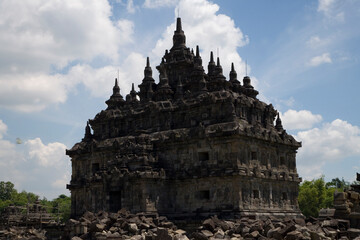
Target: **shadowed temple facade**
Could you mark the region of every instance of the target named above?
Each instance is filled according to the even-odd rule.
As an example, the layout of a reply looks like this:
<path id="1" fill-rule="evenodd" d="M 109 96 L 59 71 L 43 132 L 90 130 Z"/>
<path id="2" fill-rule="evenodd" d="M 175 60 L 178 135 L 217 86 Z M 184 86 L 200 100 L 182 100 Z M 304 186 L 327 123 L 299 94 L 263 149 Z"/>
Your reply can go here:
<path id="1" fill-rule="evenodd" d="M 257 99 L 258 93 L 251 84 L 251 79 L 246 75 L 240 83 L 232 63 L 229 79 L 224 76 L 219 58 L 215 62 L 211 51 L 206 74 L 197 45 L 195 53 L 187 47 L 180 19 L 178 17 L 171 50 L 166 50 L 161 62 L 156 68 L 159 73 L 159 82 L 155 82 L 148 57 L 144 73 L 144 77 L 137 93 L 134 88 L 123 98 L 116 78 L 111 98 L 106 101 L 107 108 L 88 121 L 83 139 L 65 153 L 71 157 L 72 167 L 72 178 L 67 187 L 71 192 L 71 212 L 73 217 L 81 216 L 86 210 L 93 211 L 105 210 L 115 212 L 122 208 L 135 212 L 157 213 L 175 219 L 180 219 L 209 216 L 214 214 L 233 217 L 240 216 L 262 217 L 267 216 L 301 216 L 297 200 L 300 179 L 296 169 L 296 151 L 302 145 L 284 130 L 278 113 L 271 104 L 267 104 Z"/>

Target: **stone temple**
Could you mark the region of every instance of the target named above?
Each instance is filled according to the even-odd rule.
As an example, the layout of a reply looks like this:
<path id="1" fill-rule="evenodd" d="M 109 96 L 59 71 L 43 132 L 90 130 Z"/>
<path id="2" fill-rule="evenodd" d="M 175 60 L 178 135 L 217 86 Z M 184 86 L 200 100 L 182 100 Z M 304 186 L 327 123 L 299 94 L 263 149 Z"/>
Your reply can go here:
<path id="1" fill-rule="evenodd" d="M 257 99 L 258 92 L 254 89 L 248 76 L 244 77 L 242 83 L 237 79 L 237 74 L 232 64 L 228 81 L 223 73 L 219 58 L 215 62 L 211 51 L 207 74 L 204 70 L 198 46 L 195 53 L 186 46 L 180 18 L 178 18 L 172 48 L 166 51 L 159 66 L 156 67 L 159 72 L 159 83 L 155 82 L 148 57 L 139 92 L 135 91 L 133 84 L 131 92 L 123 98 L 116 78 L 111 98 L 106 101 L 107 108 L 96 115 L 94 119 L 88 121 L 83 139 L 65 153 L 71 157 L 72 165 L 72 178 L 67 187 L 71 192 L 71 210 L 73 218 L 80 216 L 86 211 L 97 211 L 102 210 L 114 212 L 124 208 L 134 212 L 156 213 L 174 219 L 199 218 L 217 214 L 219 216 L 246 216 L 259 218 L 266 216 L 290 216 L 297 217 L 301 215 L 297 201 L 299 181 L 301 182 L 296 169 L 296 151 L 302 145 L 284 130 L 278 113 L 271 104 L 267 104 Z"/>

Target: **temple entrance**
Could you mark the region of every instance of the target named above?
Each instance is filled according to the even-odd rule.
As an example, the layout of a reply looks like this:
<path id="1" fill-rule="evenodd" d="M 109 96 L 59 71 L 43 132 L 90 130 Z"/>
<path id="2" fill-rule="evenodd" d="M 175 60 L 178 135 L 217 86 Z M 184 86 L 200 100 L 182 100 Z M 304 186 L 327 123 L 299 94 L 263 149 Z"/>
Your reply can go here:
<path id="1" fill-rule="evenodd" d="M 111 191 L 109 194 L 109 211 L 112 212 L 116 212 L 121 209 L 121 191 Z"/>

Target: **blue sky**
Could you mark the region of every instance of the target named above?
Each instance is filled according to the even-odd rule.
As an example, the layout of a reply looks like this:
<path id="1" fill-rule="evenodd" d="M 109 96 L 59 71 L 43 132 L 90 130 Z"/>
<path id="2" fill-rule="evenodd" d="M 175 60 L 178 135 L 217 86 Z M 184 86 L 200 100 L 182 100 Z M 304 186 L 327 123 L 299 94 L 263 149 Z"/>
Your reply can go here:
<path id="1" fill-rule="evenodd" d="M 208 63 L 210 51 L 218 52 L 224 71 L 227 75 L 233 61 L 239 77 L 245 75 L 245 60 L 254 86 L 260 91 L 259 99 L 272 104 L 281 112 L 284 128 L 303 144 L 297 156 L 297 170 L 303 179 L 310 179 L 324 175 L 328 181 L 337 176 L 351 182 L 355 179 L 356 171 L 360 171 L 360 119 L 358 110 L 360 82 L 360 27 L 360 2 L 355 0 L 306 0 L 302 1 L 234 0 L 221 1 L 193 0 L 103 0 L 26 1 L 0 0 L 0 181 L 13 181 L 17 189 L 31 191 L 51 199 L 62 193 L 69 194 L 65 187 L 71 176 L 71 162 L 64 151 L 83 138 L 85 122 L 106 107 L 105 102 L 111 94 L 115 76 L 119 75 L 122 96 L 126 96 L 133 82 L 137 86 L 142 80 L 146 57 L 149 56 L 155 79 L 159 80 L 155 69 L 166 49 L 170 49 L 176 16 L 180 13 L 189 48 L 199 45 L 205 67 Z"/>

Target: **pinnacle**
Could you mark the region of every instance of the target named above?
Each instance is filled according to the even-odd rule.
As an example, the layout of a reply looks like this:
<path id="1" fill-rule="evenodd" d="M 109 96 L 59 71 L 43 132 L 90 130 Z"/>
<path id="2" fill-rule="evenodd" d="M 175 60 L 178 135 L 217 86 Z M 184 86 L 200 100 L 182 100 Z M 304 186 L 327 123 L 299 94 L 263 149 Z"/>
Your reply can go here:
<path id="1" fill-rule="evenodd" d="M 179 17 L 177 18 L 176 31 L 178 32 L 182 31 L 181 17 L 180 19 Z"/>
<path id="2" fill-rule="evenodd" d="M 213 52 L 211 50 L 210 55 L 210 61 L 211 63 L 214 62 Z"/>

